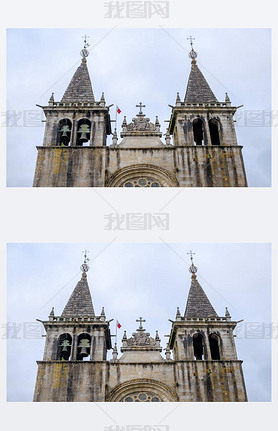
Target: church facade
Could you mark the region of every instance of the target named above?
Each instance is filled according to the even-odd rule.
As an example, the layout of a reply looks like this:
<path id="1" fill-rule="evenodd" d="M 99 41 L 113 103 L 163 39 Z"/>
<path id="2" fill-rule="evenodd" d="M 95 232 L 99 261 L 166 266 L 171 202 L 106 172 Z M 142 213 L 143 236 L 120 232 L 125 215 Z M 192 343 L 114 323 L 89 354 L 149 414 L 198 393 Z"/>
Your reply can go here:
<path id="1" fill-rule="evenodd" d="M 218 101 L 197 64 L 197 54 L 192 48 L 189 55 L 191 59 L 191 68 L 184 100 L 177 94 L 175 105 L 171 106 L 172 110 L 164 142 L 158 117 L 151 122 L 142 109 L 146 107 L 140 102 L 139 111 L 130 123 L 124 116 L 120 142 L 116 130 L 112 133 L 110 114 L 111 105 L 107 106 L 103 92 L 99 102 L 95 99 L 86 59 L 88 52 L 85 48 L 81 51 L 82 61 L 71 80 L 61 100 L 55 102 L 53 93 L 47 106 L 42 106 L 46 119 L 44 139 L 42 145 L 37 147 L 38 152 L 33 187 L 247 187 L 247 182 L 242 154 L 242 146 L 238 145 L 233 118 L 237 108 L 232 105 L 227 93 L 224 102 Z M 107 146 L 107 137 L 112 134 L 112 144 Z"/>
<path id="2" fill-rule="evenodd" d="M 87 277 L 88 266 L 85 261 L 82 267 L 82 275 L 60 316 L 56 316 L 53 308 L 47 320 L 42 322 L 46 332 L 45 349 L 43 359 L 37 362 L 38 368 L 34 398 L 34 402 L 206 402 L 246 402 L 247 398 L 242 368 L 242 361 L 238 359 L 233 332 L 238 322 L 232 320 L 227 308 L 224 317 L 219 317 L 197 279 L 197 269 L 192 260 L 189 270 L 191 274 L 191 282 L 184 314 L 177 308 L 176 318 L 171 321 L 172 325 L 166 349 L 163 354 L 158 330 L 153 337 L 143 327 L 145 320 L 140 317 L 137 321 L 139 326 L 130 338 L 124 331 L 120 356 L 116 342 L 112 347 L 110 328 L 111 320 L 107 320 L 104 309 L 98 317 L 95 313 Z M 107 352 L 112 349 L 112 359 L 107 360 Z"/>

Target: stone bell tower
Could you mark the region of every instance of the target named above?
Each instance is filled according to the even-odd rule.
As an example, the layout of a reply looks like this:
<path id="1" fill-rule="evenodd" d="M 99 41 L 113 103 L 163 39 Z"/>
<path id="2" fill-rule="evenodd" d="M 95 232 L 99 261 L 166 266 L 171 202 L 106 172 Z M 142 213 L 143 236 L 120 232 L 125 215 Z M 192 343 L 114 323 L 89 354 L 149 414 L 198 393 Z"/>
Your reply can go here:
<path id="1" fill-rule="evenodd" d="M 54 93 L 50 98 L 47 106 L 39 106 L 43 109 L 46 119 L 43 145 L 37 147 L 38 152 L 33 187 L 89 187 L 92 174 L 95 178 L 102 173 L 102 156 L 88 152 L 88 148 L 106 146 L 107 135 L 111 134 L 109 107 L 106 104 L 103 92 L 100 101 L 95 100 L 92 86 L 88 70 L 86 57 L 89 55 L 87 39 L 81 52 L 82 60 L 71 80 L 60 102 L 54 100 Z"/>
<path id="2" fill-rule="evenodd" d="M 180 182 L 187 186 L 200 187 L 247 187 L 247 182 L 242 155 L 242 146 L 238 145 L 233 117 L 238 107 L 233 107 L 227 93 L 224 102 L 219 102 L 216 98 L 205 78 L 198 66 L 196 61 L 197 55 L 193 48 L 192 37 L 191 42 L 191 50 L 188 56 L 192 59 L 190 73 L 184 100 L 182 101 L 178 92 L 175 105 L 172 110 L 169 126 L 169 132 L 173 137 L 173 144 L 177 149 L 179 156 L 183 161 L 183 169 L 180 173 Z"/>
<path id="3" fill-rule="evenodd" d="M 43 361 L 37 361 L 38 367 L 36 384 L 34 396 L 34 401 L 38 402 L 55 401 L 90 401 L 98 398 L 99 394 L 105 393 L 102 364 L 106 362 L 107 350 L 111 349 L 111 342 L 109 325 L 103 307 L 100 316 L 95 315 L 94 309 L 87 279 L 88 268 L 86 254 L 85 261 L 81 267 L 82 273 L 81 279 L 77 284 L 64 309 L 61 316 L 56 316 L 52 310 L 47 321 L 42 322 L 46 332 L 46 337 Z"/>
<path id="4" fill-rule="evenodd" d="M 173 351 L 173 359 L 177 365 L 177 372 L 180 377 L 179 397 L 185 401 L 203 401 L 226 402 L 247 401 L 247 397 L 242 368 L 242 361 L 238 360 L 233 332 L 238 322 L 232 320 L 227 308 L 224 317 L 219 317 L 197 279 L 197 268 L 193 262 L 193 257 L 191 252 L 191 265 L 189 269 L 192 275 L 191 283 L 184 315 L 182 316 L 178 308 L 175 320 L 172 324 L 169 342 L 169 346 Z"/>

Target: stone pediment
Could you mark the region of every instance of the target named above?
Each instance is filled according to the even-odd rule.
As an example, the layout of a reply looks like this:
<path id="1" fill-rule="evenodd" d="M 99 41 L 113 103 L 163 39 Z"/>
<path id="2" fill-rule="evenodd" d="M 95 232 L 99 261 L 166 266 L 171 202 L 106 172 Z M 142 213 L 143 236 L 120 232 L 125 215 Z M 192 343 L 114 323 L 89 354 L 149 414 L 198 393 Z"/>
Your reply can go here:
<path id="1" fill-rule="evenodd" d="M 146 332 L 144 328 L 140 325 L 138 329 L 132 335 L 132 337 L 128 338 L 127 338 L 126 333 L 125 331 L 122 341 L 122 346 L 121 350 L 122 352 L 135 349 L 136 350 L 155 350 L 160 351 L 163 349 L 160 345 L 160 340 L 161 342 L 157 331 L 155 338 L 151 337 L 150 338 L 150 333 Z"/>
<path id="2" fill-rule="evenodd" d="M 138 329 L 134 332 L 130 338 L 127 338 L 125 330 L 122 342 L 121 352 L 124 353 L 119 360 L 121 362 L 159 362 L 164 361 L 160 353 L 162 351 L 162 347 L 160 345 L 160 340 L 157 330 L 155 337 L 150 337 L 150 333 L 146 332 L 142 325 L 142 321 L 145 321 L 140 317 L 140 325 Z"/>
<path id="3" fill-rule="evenodd" d="M 128 132 L 141 132 L 150 132 L 148 131 L 155 132 L 160 132 L 159 127 L 155 126 L 155 124 L 150 122 L 150 119 L 142 116 L 135 118 L 133 118 L 131 123 L 127 124 L 128 125 L 124 129 Z"/>
<path id="4" fill-rule="evenodd" d="M 158 117 L 156 117 L 155 123 L 150 122 L 150 118 L 147 118 L 142 111 L 142 107 L 146 106 L 141 103 L 135 106 L 140 107 L 139 113 L 133 118 L 131 123 L 127 123 L 126 117 L 124 117 L 122 128 L 121 137 L 132 136 L 154 136 L 161 137 L 162 135 L 159 122 Z"/>
<path id="5" fill-rule="evenodd" d="M 128 347 L 131 346 L 136 346 L 134 347 L 142 346 L 153 347 L 157 347 L 156 341 L 152 337 L 151 338 L 149 333 L 141 332 L 137 332 L 139 333 L 133 333 L 131 338 L 127 339 L 126 343 Z"/>

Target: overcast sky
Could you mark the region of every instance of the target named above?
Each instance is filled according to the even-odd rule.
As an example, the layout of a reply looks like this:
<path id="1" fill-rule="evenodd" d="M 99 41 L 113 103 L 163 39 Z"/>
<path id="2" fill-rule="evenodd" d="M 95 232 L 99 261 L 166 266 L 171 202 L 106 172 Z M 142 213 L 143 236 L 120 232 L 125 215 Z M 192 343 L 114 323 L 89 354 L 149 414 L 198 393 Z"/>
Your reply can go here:
<path id="1" fill-rule="evenodd" d="M 24 338 L 23 330 L 28 328 L 27 337 L 31 334 L 28 322 L 35 322 L 35 319 L 47 320 L 51 307 L 55 306 L 55 314 L 60 316 L 66 303 L 81 275 L 82 251 L 86 248 L 90 250 L 91 263 L 88 279 L 96 315 L 100 314 L 103 305 L 108 319 L 118 319 L 122 326 L 118 333 L 118 345 L 121 345 L 121 338 L 125 329 L 129 337 L 139 325 L 134 321 L 140 316 L 146 319 L 145 328 L 153 337 L 158 329 L 164 348 L 168 339 L 163 336 L 170 333 L 171 324 L 167 319 L 174 319 L 177 305 L 184 314 L 190 282 L 188 250 L 196 251 L 195 264 L 198 268 L 198 279 L 219 316 L 224 316 L 227 305 L 233 320 L 245 320 L 238 325 L 236 341 L 238 357 L 244 361 L 243 366 L 249 401 L 271 401 L 271 341 L 263 332 L 271 321 L 271 249 L 269 244 L 139 244 L 103 244 L 8 244 L 8 321 L 11 325 L 10 338 L 7 343 L 8 353 L 8 375 L 7 384 L 9 401 L 32 401 L 37 367 L 36 360 L 42 360 L 45 339 L 39 334 L 34 339 Z M 115 334 L 115 322 L 111 323 L 111 331 Z M 16 337 L 14 330 L 15 325 L 19 329 Z"/>
<path id="2" fill-rule="evenodd" d="M 244 105 L 238 112 L 236 127 L 239 145 L 243 145 L 243 153 L 249 186 L 271 186 L 271 129 L 267 124 L 271 107 L 271 30 L 260 29 L 149 29 L 89 29 L 8 29 L 7 34 L 7 107 L 10 117 L 7 132 L 7 186 L 28 187 L 32 186 L 37 151 L 35 146 L 42 144 L 44 123 L 40 123 L 41 111 L 35 104 L 46 105 L 52 92 L 55 92 L 55 100 L 60 100 L 73 74 L 80 63 L 80 50 L 82 46 L 82 35 L 86 34 L 90 36 L 91 49 L 88 64 L 96 100 L 100 99 L 103 90 L 108 104 L 117 104 L 123 112 L 118 119 L 118 130 L 124 114 L 130 122 L 137 112 L 136 104 L 141 101 L 146 105 L 145 112 L 152 122 L 158 116 L 164 133 L 171 111 L 167 104 L 174 104 L 177 91 L 184 98 L 190 67 L 190 60 L 188 56 L 189 44 L 186 38 L 192 35 L 196 38 L 194 47 L 198 54 L 198 64 L 219 101 L 224 101 L 227 91 L 234 106 Z M 30 126 L 30 111 L 34 111 L 35 128 Z M 13 126 L 15 112 L 18 116 L 17 127 Z M 111 111 L 111 118 L 115 116 L 114 106 Z"/>

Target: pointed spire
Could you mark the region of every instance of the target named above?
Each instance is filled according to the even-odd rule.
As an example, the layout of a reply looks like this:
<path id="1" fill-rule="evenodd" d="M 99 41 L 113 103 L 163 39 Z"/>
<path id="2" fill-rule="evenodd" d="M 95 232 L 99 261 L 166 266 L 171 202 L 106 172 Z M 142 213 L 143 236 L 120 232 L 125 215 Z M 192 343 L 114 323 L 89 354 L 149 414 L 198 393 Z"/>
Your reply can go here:
<path id="1" fill-rule="evenodd" d="M 228 106 L 231 106 L 231 102 L 227 92 L 225 94 L 225 101 Z"/>
<path id="2" fill-rule="evenodd" d="M 105 321 L 106 319 L 105 310 L 104 312 L 104 307 L 102 307 L 101 314 L 100 318 L 101 316 L 101 321 Z"/>
<path id="3" fill-rule="evenodd" d="M 53 91 L 50 97 L 48 102 L 49 104 L 49 106 L 53 106 L 54 100 L 54 94 Z"/>
<path id="4" fill-rule="evenodd" d="M 88 285 L 86 272 L 83 271 L 81 280 L 77 284 L 72 294 L 65 307 L 61 316 L 64 317 L 80 317 L 87 316 L 91 317 L 95 316 L 92 300 L 91 294 Z"/>
<path id="5" fill-rule="evenodd" d="M 100 106 L 105 106 L 105 102 L 106 104 L 105 99 L 104 93 L 103 91 L 101 97 L 100 102 Z"/>
<path id="6" fill-rule="evenodd" d="M 53 321 L 54 319 L 55 314 L 54 313 L 54 308 L 53 306 L 49 315 L 49 320 Z"/>
<path id="7" fill-rule="evenodd" d="M 177 106 L 181 105 L 181 101 L 180 96 L 178 91 L 177 93 L 176 102 L 176 106 Z"/>
<path id="8" fill-rule="evenodd" d="M 231 316 L 227 307 L 225 307 L 225 316 L 227 320 L 231 320 Z"/>
<path id="9" fill-rule="evenodd" d="M 160 343 L 161 339 L 160 339 L 158 331 L 156 329 L 155 341 L 158 346 L 160 346 Z"/>
<path id="10" fill-rule="evenodd" d="M 169 130 L 169 128 L 167 128 L 166 131 L 165 136 L 164 134 L 165 138 L 165 142 L 167 146 L 171 145 L 171 138 Z"/>
<path id="11" fill-rule="evenodd" d="M 200 69 L 198 68 L 196 60 L 197 56 L 197 52 L 193 48 L 193 40 L 195 39 L 190 36 L 190 40 L 191 50 L 188 56 L 192 59 L 191 64 L 191 70 L 188 81 L 184 102 L 187 103 L 197 103 L 214 102 L 218 102 L 215 96 Z"/>
<path id="12" fill-rule="evenodd" d="M 171 351 L 169 345 L 169 344 L 168 342 L 165 350 L 166 361 L 170 361 L 171 359 Z"/>
<path id="13" fill-rule="evenodd" d="M 70 82 L 61 100 L 61 103 L 70 103 L 87 102 L 92 103 L 95 101 L 91 82 L 89 74 L 85 57 L 83 56 L 81 64 L 77 69 Z"/>
<path id="14" fill-rule="evenodd" d="M 159 133 L 160 129 L 160 124 L 158 118 L 158 116 L 156 116 L 155 125 L 156 132 L 157 130 Z"/>
<path id="15" fill-rule="evenodd" d="M 118 353 L 117 349 L 117 345 L 115 342 L 115 345 L 113 349 L 112 355 L 112 359 L 113 361 L 117 361 L 117 357 Z"/>
<path id="16" fill-rule="evenodd" d="M 193 262 L 193 254 L 190 250 L 190 253 L 191 265 L 188 271 L 192 273 L 191 280 L 191 285 L 188 296 L 184 317 L 196 317 L 194 318 L 203 317 L 217 317 L 217 314 L 210 302 L 206 294 L 201 286 L 198 281 L 196 274 L 198 269 Z"/>
<path id="17" fill-rule="evenodd" d="M 113 147 L 117 146 L 118 137 L 117 136 L 117 132 L 116 128 L 115 128 L 112 138 L 112 145 Z"/>
<path id="18" fill-rule="evenodd" d="M 181 315 L 179 307 L 177 307 L 176 317 L 176 321 L 182 320 L 181 319 Z"/>

